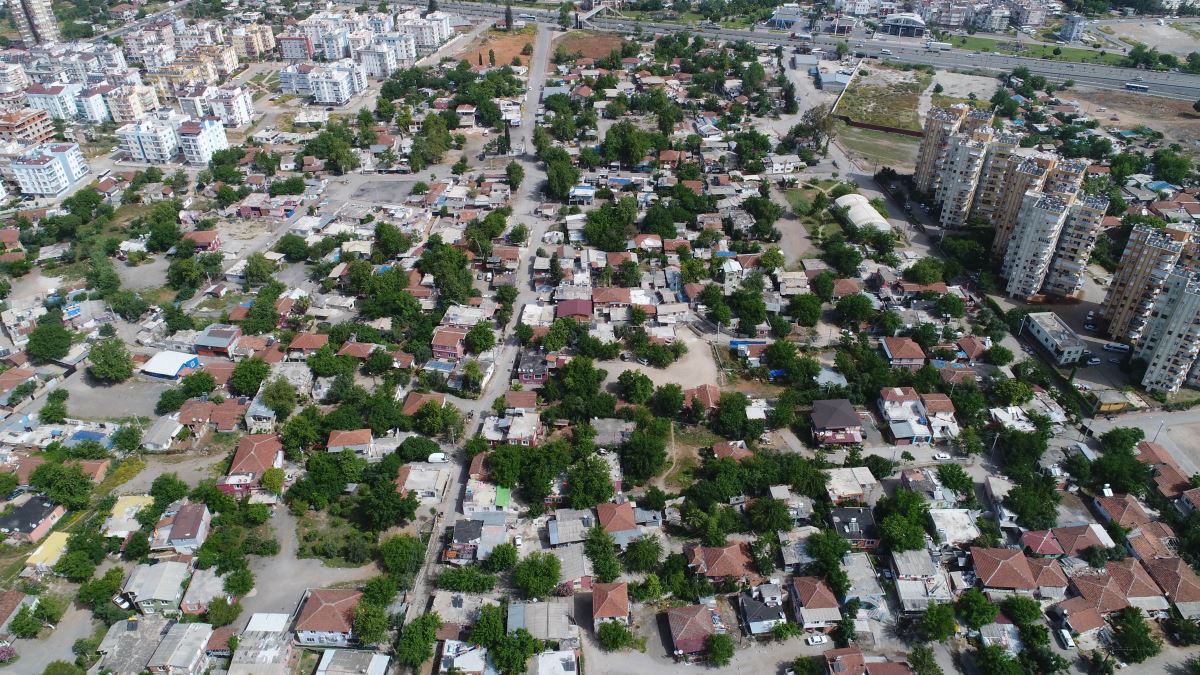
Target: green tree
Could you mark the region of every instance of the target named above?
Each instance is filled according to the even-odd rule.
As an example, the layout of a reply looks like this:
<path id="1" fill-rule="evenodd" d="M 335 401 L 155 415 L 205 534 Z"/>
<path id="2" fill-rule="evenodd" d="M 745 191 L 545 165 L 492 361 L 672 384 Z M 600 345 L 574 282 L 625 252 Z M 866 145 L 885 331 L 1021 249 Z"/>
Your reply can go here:
<path id="1" fill-rule="evenodd" d="M 381 562 L 384 571 L 393 576 L 400 579 L 409 578 L 419 570 L 424 557 L 424 547 L 419 539 L 406 535 L 398 535 L 385 540 L 379 547 Z"/>
<path id="2" fill-rule="evenodd" d="M 233 393 L 246 396 L 252 396 L 256 394 L 262 382 L 270 374 L 270 365 L 260 358 L 255 357 L 238 362 L 231 374 L 228 385 Z"/>
<path id="3" fill-rule="evenodd" d="M 973 629 L 977 630 L 983 626 L 995 620 L 998 610 L 996 606 L 988 600 L 986 596 L 977 588 L 971 588 L 961 594 L 957 602 L 957 609 L 966 624 Z"/>
<path id="4" fill-rule="evenodd" d="M 1159 654 L 1162 646 L 1162 639 L 1152 631 L 1138 607 L 1126 607 L 1110 618 L 1113 636 L 1114 650 L 1121 659 L 1129 663 L 1140 663 Z"/>
<path id="5" fill-rule="evenodd" d="M 787 504 L 781 500 L 770 498 L 762 498 L 755 501 L 747 510 L 747 519 L 752 529 L 756 532 L 763 534 L 770 532 L 785 531 L 791 528 L 791 518 Z"/>
<path id="6" fill-rule="evenodd" d="M 361 645 L 371 645 L 383 642 L 387 638 L 388 620 L 384 608 L 370 603 L 360 602 L 354 613 L 353 632 Z"/>
<path id="7" fill-rule="evenodd" d="M 197 398 L 210 393 L 215 390 L 216 386 L 215 380 L 211 374 L 203 371 L 196 371 L 184 377 L 180 380 L 181 388 L 184 394 L 188 398 Z"/>
<path id="8" fill-rule="evenodd" d="M 630 647 L 634 642 L 634 637 L 631 631 L 624 625 L 615 621 L 604 621 L 600 625 L 597 631 L 598 639 L 602 648 L 606 651 L 617 651 Z"/>
<path id="9" fill-rule="evenodd" d="M 33 610 L 28 605 L 24 605 L 19 609 L 17 613 L 10 622 L 9 628 L 16 637 L 24 639 L 34 639 L 38 634 L 42 626 L 40 621 L 36 617 Z"/>
<path id="10" fill-rule="evenodd" d="M 493 548 L 489 557 L 482 562 L 483 566 L 486 571 L 493 573 L 498 573 L 512 569 L 516 566 L 518 559 L 518 551 L 514 544 L 506 542 L 498 545 Z"/>
<path id="11" fill-rule="evenodd" d="M 908 662 L 915 675 L 943 675 L 943 671 L 937 662 L 933 649 L 928 645 L 922 644 L 913 647 L 908 654 Z"/>
<path id="12" fill-rule="evenodd" d="M 468 352 L 478 354 L 486 351 L 492 348 L 495 344 L 495 334 L 490 326 L 481 322 L 472 327 L 465 337 L 464 342 Z"/>
<path id="13" fill-rule="evenodd" d="M 255 579 L 252 571 L 247 567 L 241 567 L 229 573 L 224 580 L 224 590 L 231 595 L 242 597 L 249 593 L 253 590 L 255 583 Z"/>
<path id="14" fill-rule="evenodd" d="M 987 349 L 983 354 L 983 358 L 986 363 L 997 366 L 1003 366 L 1012 362 L 1014 357 L 1012 351 L 1005 347 L 997 344 Z"/>
<path id="15" fill-rule="evenodd" d="M 867 320 L 873 315 L 875 310 L 869 299 L 864 294 L 857 293 L 841 297 L 835 306 L 841 325 L 846 326 L 855 326 Z"/>
<path id="16" fill-rule="evenodd" d="M 705 642 L 705 654 L 710 663 L 717 667 L 724 667 L 729 664 L 734 654 L 735 646 L 731 636 L 726 633 L 709 634 Z"/>
<path id="17" fill-rule="evenodd" d="M 560 563 L 558 558 L 551 554 L 538 552 L 531 554 L 517 564 L 513 573 L 513 582 L 524 598 L 545 598 L 550 596 L 558 584 Z"/>
<path id="18" fill-rule="evenodd" d="M 230 603 L 225 597 L 219 597 L 209 602 L 205 616 L 205 620 L 215 628 L 232 624 L 240 615 L 243 607 L 237 602 Z"/>
<path id="19" fill-rule="evenodd" d="M 93 486 L 92 481 L 76 463 L 68 466 L 52 463 L 45 463 L 37 467 L 30 476 L 30 484 L 55 502 L 73 510 L 83 509 L 88 506 Z"/>
<path id="20" fill-rule="evenodd" d="M 267 384 L 262 391 L 262 402 L 275 413 L 278 419 L 285 420 L 295 408 L 297 401 L 297 392 L 294 386 L 284 378 L 276 378 Z"/>
<path id="21" fill-rule="evenodd" d="M 283 486 L 285 478 L 285 473 L 282 468 L 272 467 L 264 471 L 260 479 L 262 487 L 272 494 L 279 495 L 283 495 Z"/>
<path id="22" fill-rule="evenodd" d="M 622 398 L 633 404 L 643 404 L 650 400 L 654 393 L 654 385 L 652 380 L 642 372 L 631 370 L 625 370 L 618 378 L 618 390 Z"/>
<path id="23" fill-rule="evenodd" d="M 1021 405 L 1033 399 L 1033 388 L 1027 383 L 1017 379 L 1002 379 L 993 383 L 990 390 L 991 398 L 999 405 L 1006 406 Z"/>
<path id="24" fill-rule="evenodd" d="M 955 610 L 952 605 L 943 603 L 932 603 L 921 617 L 920 624 L 923 635 L 929 640 L 940 642 L 944 642 L 954 635 L 956 629 Z"/>
<path id="25" fill-rule="evenodd" d="M 436 612 L 424 614 L 405 625 L 401 630 L 395 653 L 396 660 L 400 663 L 415 669 L 425 662 L 432 658 L 434 645 L 436 641 L 437 632 L 441 629 L 442 621 Z"/>
<path id="26" fill-rule="evenodd" d="M 624 555 L 625 567 L 632 572 L 651 572 L 657 568 L 663 552 L 661 540 L 656 535 L 648 534 L 637 538 L 627 545 Z"/>
<path id="27" fill-rule="evenodd" d="M 506 166 L 506 178 L 512 190 L 517 190 L 523 181 L 524 177 L 524 169 L 519 162 L 512 160 Z"/>
<path id="28" fill-rule="evenodd" d="M 595 454 L 582 458 L 569 468 L 567 475 L 567 483 L 569 487 L 572 508 L 579 509 L 589 508 L 601 503 L 607 502 L 613 497 L 614 489 L 610 478 L 608 464 Z"/>
<path id="29" fill-rule="evenodd" d="M 89 353 L 90 366 L 89 373 L 99 381 L 110 383 L 123 382 L 132 376 L 134 369 L 133 361 L 123 341 L 118 336 L 102 340 L 93 346 Z"/>
<path id="30" fill-rule="evenodd" d="M 52 312 L 43 316 L 29 336 L 29 340 L 25 348 L 27 353 L 34 361 L 41 362 L 53 361 L 65 357 L 69 352 L 72 339 L 71 333 L 64 328 L 61 322 L 62 316 L 57 312 Z"/>
<path id="31" fill-rule="evenodd" d="M 820 298 L 812 294 L 802 294 L 791 297 L 786 312 L 801 326 L 810 327 L 816 326 L 821 317 L 823 304 Z"/>

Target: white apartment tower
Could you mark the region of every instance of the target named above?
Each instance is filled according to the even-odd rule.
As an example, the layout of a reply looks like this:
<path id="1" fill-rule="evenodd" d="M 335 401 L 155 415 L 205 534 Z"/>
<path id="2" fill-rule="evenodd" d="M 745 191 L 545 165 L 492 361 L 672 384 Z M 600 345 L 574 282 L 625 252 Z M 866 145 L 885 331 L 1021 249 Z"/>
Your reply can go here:
<path id="1" fill-rule="evenodd" d="M 13 160 L 10 167 L 22 194 L 38 196 L 55 196 L 65 191 L 78 180 L 89 173 L 89 169 L 78 144 L 74 143 L 44 144 L 32 151 Z"/>
<path id="2" fill-rule="evenodd" d="M 179 125 L 178 132 L 181 150 L 187 163 L 195 165 L 207 165 L 215 152 L 226 149 L 229 145 L 224 127 L 219 119 L 214 117 L 207 117 L 199 120 L 189 120 Z"/>
<path id="3" fill-rule="evenodd" d="M 1109 202 L 1106 198 L 1080 194 L 1072 201 L 1056 247 L 1053 261 L 1044 283 L 1044 292 L 1061 297 L 1074 297 L 1080 292 L 1083 282 L 1083 275 L 1095 246 Z"/>
<path id="4" fill-rule="evenodd" d="M 1100 314 L 1109 320 L 1108 333 L 1111 338 L 1121 340 L 1136 340 L 1141 334 L 1153 309 L 1159 292 L 1183 255 L 1185 248 L 1192 246 L 1192 234 L 1177 225 L 1162 230 L 1143 223 L 1134 226 L 1108 290 Z"/>
<path id="5" fill-rule="evenodd" d="M 991 127 L 983 127 L 969 134 L 955 134 L 949 139 L 939 172 L 941 177 L 936 186 L 934 200 L 941 206 L 940 221 L 943 228 L 954 229 L 966 227 L 985 162 L 992 133 Z"/>
<path id="6" fill-rule="evenodd" d="M 1012 234 L 1003 262 L 1001 275 L 1008 280 L 1005 292 L 1010 296 L 1027 299 L 1039 293 L 1049 270 L 1055 247 L 1067 215 L 1067 202 L 1060 198 L 1035 191 L 1027 191 L 1024 196 L 1018 217 L 1018 223 Z"/>
<path id="7" fill-rule="evenodd" d="M 1200 271 L 1182 265 L 1171 271 L 1153 300 L 1154 310 L 1134 351 L 1134 357 L 1144 359 L 1148 365 L 1142 384 L 1150 392 L 1172 393 L 1178 391 L 1183 384 L 1195 384 L 1197 379 L 1196 370 L 1197 357 L 1200 353 Z"/>
<path id="8" fill-rule="evenodd" d="M 8 5 L 25 47 L 34 47 L 42 44 L 59 42 L 61 38 L 50 0 L 9 0 Z"/>

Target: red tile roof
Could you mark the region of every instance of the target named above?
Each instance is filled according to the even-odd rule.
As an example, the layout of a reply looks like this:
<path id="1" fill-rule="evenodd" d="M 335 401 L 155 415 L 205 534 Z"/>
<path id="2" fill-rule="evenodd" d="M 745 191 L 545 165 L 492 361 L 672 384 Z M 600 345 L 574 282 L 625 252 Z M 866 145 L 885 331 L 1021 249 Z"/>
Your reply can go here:
<path id="1" fill-rule="evenodd" d="M 1096 498 L 1097 505 L 1114 521 L 1126 528 L 1131 528 L 1151 522 L 1151 518 L 1142 507 L 1136 498 L 1127 494 Z"/>
<path id="2" fill-rule="evenodd" d="M 282 449 L 282 445 L 277 434 L 252 434 L 242 438 L 238 445 L 228 473 L 233 474 L 245 473 L 260 476 L 268 469 L 272 468 L 278 454 Z"/>
<path id="3" fill-rule="evenodd" d="M 687 653 L 693 653 L 702 651 L 709 635 L 715 633 L 711 610 L 702 604 L 669 609 L 667 615 L 672 641 L 676 651 Z"/>
<path id="4" fill-rule="evenodd" d="M 630 610 L 627 583 L 598 583 L 593 585 L 592 607 L 593 619 L 618 618 L 627 618 Z"/>
<path id="5" fill-rule="evenodd" d="M 308 333 L 300 333 L 293 339 L 288 348 L 290 350 L 315 350 L 319 349 L 327 344 L 329 340 L 329 336 L 324 334 Z"/>
<path id="6" fill-rule="evenodd" d="M 711 547 L 695 546 L 685 550 L 690 565 L 697 565 L 701 572 L 709 577 L 716 578 L 733 577 L 737 578 L 749 575 L 750 559 L 742 543 L 735 543 L 722 547 Z"/>
<path id="7" fill-rule="evenodd" d="M 411 416 L 415 414 L 427 403 L 432 401 L 441 406 L 445 406 L 445 394 L 437 393 L 410 392 L 405 399 L 402 409 L 402 415 Z"/>
<path id="8" fill-rule="evenodd" d="M 792 583 L 801 606 L 807 609 L 821 609 L 836 608 L 840 606 L 836 596 L 823 579 L 810 576 L 793 577 Z"/>
<path id="9" fill-rule="evenodd" d="M 706 410 L 711 410 L 716 408 L 720 397 L 720 391 L 714 384 L 704 384 L 693 388 L 684 390 L 684 404 L 688 407 L 692 406 L 692 401 L 698 398 Z"/>
<path id="10" fill-rule="evenodd" d="M 332 448 L 346 446 L 366 445 L 371 443 L 373 440 L 372 430 L 368 428 L 353 430 L 334 430 L 330 432 L 327 447 Z"/>
<path id="11" fill-rule="evenodd" d="M 1032 590 L 1036 587 L 1032 571 L 1023 552 L 1018 550 L 1001 548 L 989 548 L 971 547 L 971 554 L 978 577 L 985 587 L 1024 590 Z"/>
<path id="12" fill-rule="evenodd" d="M 638 529 L 631 502 L 624 502 L 620 504 L 605 503 L 597 505 L 597 516 L 599 524 L 609 534 Z"/>
<path id="13" fill-rule="evenodd" d="M 309 631 L 316 632 L 345 633 L 352 633 L 354 613 L 362 597 L 362 592 L 350 590 L 324 589 L 314 589 L 308 594 L 294 627 L 295 632 Z"/>
<path id="14" fill-rule="evenodd" d="M 1160 588 L 1172 602 L 1200 602 L 1200 579 L 1186 562 L 1178 558 L 1163 558 L 1144 562 L 1146 570 Z"/>

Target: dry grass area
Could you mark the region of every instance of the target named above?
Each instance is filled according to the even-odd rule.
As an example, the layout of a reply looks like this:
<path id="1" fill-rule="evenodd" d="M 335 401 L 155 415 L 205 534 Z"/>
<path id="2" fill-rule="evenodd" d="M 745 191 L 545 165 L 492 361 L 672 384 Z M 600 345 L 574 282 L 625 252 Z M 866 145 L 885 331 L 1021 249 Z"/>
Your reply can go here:
<path id="1" fill-rule="evenodd" d="M 511 64 L 514 57 L 520 58 L 522 64 L 527 65 L 532 56 L 526 56 L 521 53 L 527 43 L 532 47 L 534 40 L 534 29 L 530 27 L 511 33 L 494 29 L 488 31 L 478 39 L 456 55 L 455 58 L 467 60 L 472 66 L 482 63 L 486 65 L 489 61 L 489 52 L 494 52 L 496 62 L 498 66 Z"/>
<path id="2" fill-rule="evenodd" d="M 619 49 L 623 40 L 616 35 L 586 31 L 573 31 L 557 39 L 552 45 L 551 53 L 554 53 L 560 46 L 567 54 L 579 54 L 583 57 L 597 59 L 608 56 L 615 49 Z"/>
<path id="3" fill-rule="evenodd" d="M 1200 141 L 1200 115 L 1192 108 L 1192 102 L 1149 96 L 1142 94 L 1100 90 L 1089 90 L 1078 87 L 1062 95 L 1067 99 L 1075 99 L 1090 105 L 1085 106 L 1086 111 L 1100 119 L 1102 126 L 1128 129 L 1141 125 L 1145 125 L 1163 133 L 1167 142 L 1176 142 L 1187 148 L 1195 148 Z M 1108 108 L 1104 114 L 1095 110 L 1100 106 Z M 1118 116 L 1120 121 L 1112 121 L 1108 118 L 1114 115 Z"/>
<path id="4" fill-rule="evenodd" d="M 907 129 L 917 130 L 921 128 L 918 110 L 920 97 L 929 85 L 933 76 L 923 71 L 894 69 L 872 64 L 869 68 L 864 68 L 839 101 L 836 112 L 845 115 L 855 121 Z"/>

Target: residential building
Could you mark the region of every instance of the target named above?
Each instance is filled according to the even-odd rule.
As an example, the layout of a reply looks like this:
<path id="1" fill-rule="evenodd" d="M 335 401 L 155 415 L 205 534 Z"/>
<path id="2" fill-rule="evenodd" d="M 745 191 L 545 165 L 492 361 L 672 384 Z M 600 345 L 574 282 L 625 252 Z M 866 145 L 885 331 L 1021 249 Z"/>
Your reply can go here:
<path id="1" fill-rule="evenodd" d="M 152 673 L 164 673 L 168 675 L 202 675 L 208 670 L 208 661 L 205 651 L 213 632 L 212 625 L 204 623 L 176 623 L 171 625 L 146 665 L 145 669 Z"/>
<path id="2" fill-rule="evenodd" d="M 329 647 L 344 647 L 352 642 L 354 612 L 362 598 L 362 592 L 350 590 L 324 589 L 311 589 L 304 596 L 293 629 L 298 643 L 306 646 Z"/>
<path id="3" fill-rule="evenodd" d="M 179 553 L 192 554 L 203 544 L 210 530 L 212 515 L 204 503 L 185 503 L 170 508 L 154 528 L 150 544 L 151 550 L 173 550 Z"/>
<path id="4" fill-rule="evenodd" d="M 985 591 L 1002 594 L 1009 593 L 1032 594 L 1037 586 L 1033 572 L 1025 555 L 1021 550 L 1004 548 L 988 548 L 972 547 L 970 551 L 977 578 Z"/>
<path id="5" fill-rule="evenodd" d="M 251 92 L 244 88 L 236 86 L 218 89 L 214 97 L 209 100 L 212 114 L 219 118 L 226 127 L 233 128 L 248 126 L 253 120 L 254 115 Z"/>
<path id="6" fill-rule="evenodd" d="M 57 143 L 43 145 L 11 161 L 10 168 L 23 194 L 38 196 L 58 196 L 90 172 L 78 143 Z"/>
<path id="7" fill-rule="evenodd" d="M 948 140 L 933 201 L 941 206 L 940 221 L 943 228 L 953 229 L 965 227 L 970 214 L 987 156 L 989 143 L 994 133 L 990 126 L 976 128 L 971 134 L 955 134 Z"/>
<path id="8" fill-rule="evenodd" d="M 1136 340 L 1148 322 L 1160 291 L 1181 258 L 1189 257 L 1195 249 L 1195 242 L 1191 228 L 1174 224 L 1166 228 L 1157 228 L 1143 223 L 1134 226 L 1108 290 L 1100 312 L 1108 321 L 1107 335 L 1117 340 Z"/>
<path id="9" fill-rule="evenodd" d="M 0 141 L 28 144 L 34 144 L 46 142 L 52 140 L 55 133 L 53 124 L 49 115 L 45 110 L 32 110 L 25 109 L 8 111 L 0 114 Z"/>
<path id="10" fill-rule="evenodd" d="M 124 675 L 147 672 L 147 665 L 157 650 L 170 623 L 169 619 L 163 616 L 145 616 L 113 623 L 96 649 L 99 658 L 92 668 L 98 673 L 112 673 Z"/>
<path id="11" fill-rule="evenodd" d="M 622 582 L 618 583 L 597 583 L 592 586 L 592 603 L 593 625 L 597 630 L 602 622 L 613 621 L 626 625 L 630 625 L 630 606 L 628 594 L 628 583 Z"/>
<path id="12" fill-rule="evenodd" d="M 207 165 L 215 152 L 230 148 L 224 126 L 219 118 L 207 117 L 199 120 L 189 120 L 180 124 L 178 128 L 178 138 L 186 162 L 195 165 Z"/>
<path id="13" fill-rule="evenodd" d="M 15 0 L 8 3 L 9 10 L 24 44 L 28 48 L 59 42 L 61 38 L 56 18 L 54 14 L 50 0 Z"/>
<path id="14" fill-rule="evenodd" d="M 75 103 L 75 95 L 82 90 L 82 86 L 74 83 L 60 83 L 48 84 L 34 83 L 26 89 L 25 94 L 28 107 L 37 110 L 45 110 L 53 119 L 64 120 L 71 120 L 75 118 L 77 113 L 77 107 Z"/>
<path id="15" fill-rule="evenodd" d="M 1162 287 L 1152 301 L 1153 311 L 1144 327 L 1133 331 L 1139 338 L 1133 352 L 1134 358 L 1143 359 L 1147 364 L 1146 372 L 1141 384 L 1152 392 L 1175 393 L 1185 384 L 1193 386 L 1200 382 L 1200 369 L 1196 366 L 1200 348 L 1200 271 L 1189 267 L 1178 267 L 1171 271 Z"/>
<path id="16" fill-rule="evenodd" d="M 1007 280 L 1006 293 L 1010 296 L 1028 300 L 1039 294 L 1049 269 L 1055 246 L 1066 218 L 1068 203 L 1061 198 L 1034 191 L 1027 191 L 1023 198 L 1016 225 L 1006 250 L 1000 274 Z"/>
<path id="17" fill-rule="evenodd" d="M 5 534 L 7 540 L 20 543 L 37 543 L 49 533 L 51 529 L 62 517 L 65 513 L 63 506 L 55 504 L 46 497 L 39 495 L 35 496 L 4 515 L 0 515 L 0 533 Z"/>
<path id="18" fill-rule="evenodd" d="M 702 604 L 671 608 L 667 613 L 667 621 L 674 655 L 678 659 L 690 659 L 698 657 L 705 652 L 708 636 L 725 632 L 723 624 L 715 609 Z"/>
<path id="19" fill-rule="evenodd" d="M 1076 297 L 1082 289 L 1084 271 L 1088 265 L 1102 226 L 1103 219 L 1108 209 L 1109 201 L 1105 198 L 1087 195 L 1081 192 L 1076 195 L 1069 208 L 1056 245 L 1050 268 L 1043 282 L 1042 292 L 1059 297 L 1070 298 Z"/>
<path id="20" fill-rule="evenodd" d="M 311 60 L 314 54 L 314 50 L 312 41 L 307 35 L 281 35 L 276 40 L 282 60 L 298 62 Z"/>
<path id="21" fill-rule="evenodd" d="M 841 445 L 862 443 L 863 429 L 857 413 L 848 399 L 832 399 L 828 400 L 814 401 L 810 415 L 814 439 L 820 443 L 837 444 Z"/>
<path id="22" fill-rule="evenodd" d="M 926 356 L 919 344 L 907 337 L 898 337 L 886 336 L 880 339 L 880 345 L 891 367 L 914 371 L 919 369 L 924 365 Z"/>
<path id="23" fill-rule="evenodd" d="M 838 625 L 842 618 L 837 597 L 822 578 L 810 576 L 795 576 L 788 588 L 793 613 L 797 622 L 806 631 L 829 631 Z"/>
<path id="24" fill-rule="evenodd" d="M 995 215 L 1001 199 L 1007 188 L 1008 173 L 1019 158 L 1015 151 L 1019 148 L 1019 137 L 1013 134 L 999 132 L 994 135 L 988 144 L 983 166 L 980 171 L 978 185 L 976 186 L 971 214 L 973 218 L 986 222 L 991 222 Z"/>
<path id="25" fill-rule="evenodd" d="M 867 467 L 839 467 L 823 470 L 826 478 L 826 491 L 831 501 L 835 504 L 843 502 L 856 502 L 873 506 L 883 495 L 883 487 Z"/>
<path id="26" fill-rule="evenodd" d="M 915 187 L 919 193 L 934 194 L 939 182 L 939 175 L 944 156 L 952 135 L 957 132 L 970 111 L 970 106 L 959 104 L 946 108 L 934 108 L 927 113 L 922 140 L 919 149 L 914 176 Z"/>
<path id="27" fill-rule="evenodd" d="M 1078 13 L 1071 13 L 1064 18 L 1064 22 L 1059 31 L 1059 36 L 1061 40 L 1067 43 L 1073 43 L 1082 41 L 1084 29 L 1088 21 L 1086 17 Z"/>
<path id="28" fill-rule="evenodd" d="M 1058 365 L 1065 365 L 1078 362 L 1083 356 L 1085 344 L 1078 336 L 1055 312 L 1035 312 L 1027 315 L 1022 323 L 1022 332 L 1032 336 L 1038 344 L 1044 348 Z"/>
<path id="29" fill-rule="evenodd" d="M 174 561 L 165 561 L 152 565 L 144 564 L 136 566 L 122 589 L 122 598 L 144 614 L 170 613 L 179 609 L 184 591 L 183 585 L 188 575 L 189 569 L 187 564 Z"/>
<path id="30" fill-rule="evenodd" d="M 362 65 L 348 59 L 343 59 L 334 63 L 314 67 L 308 74 L 308 84 L 315 104 L 337 106 L 346 105 L 352 98 L 367 88 L 367 71 Z"/>
<path id="31" fill-rule="evenodd" d="M 117 130 L 120 147 L 132 161 L 159 164 L 175 161 L 180 152 L 181 145 L 179 131 L 179 125 L 187 119 L 178 113 L 162 113 L 127 124 Z"/>
<path id="32" fill-rule="evenodd" d="M 783 609 L 778 584 L 761 584 L 750 590 L 744 591 L 738 595 L 740 617 L 746 632 L 753 637 L 771 636 L 774 628 L 787 622 L 787 618 Z"/>
<path id="33" fill-rule="evenodd" d="M 852 549 L 858 551 L 874 551 L 880 545 L 880 534 L 872 509 L 865 507 L 835 507 L 830 510 L 830 522 L 835 532 L 849 543 Z"/>

